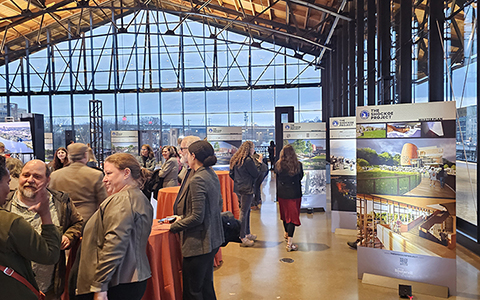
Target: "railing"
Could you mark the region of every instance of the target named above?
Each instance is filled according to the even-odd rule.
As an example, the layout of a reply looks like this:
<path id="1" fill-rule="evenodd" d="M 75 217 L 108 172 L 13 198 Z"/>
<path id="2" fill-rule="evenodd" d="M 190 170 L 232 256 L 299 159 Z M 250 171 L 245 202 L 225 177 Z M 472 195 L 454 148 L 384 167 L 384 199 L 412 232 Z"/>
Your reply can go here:
<path id="1" fill-rule="evenodd" d="M 420 184 L 422 178 L 420 173 L 416 174 L 408 175 L 403 175 L 387 177 L 365 178 L 359 178 L 357 175 L 357 192 L 367 194 L 377 194 L 398 195 L 402 195 L 410 191 Z"/>

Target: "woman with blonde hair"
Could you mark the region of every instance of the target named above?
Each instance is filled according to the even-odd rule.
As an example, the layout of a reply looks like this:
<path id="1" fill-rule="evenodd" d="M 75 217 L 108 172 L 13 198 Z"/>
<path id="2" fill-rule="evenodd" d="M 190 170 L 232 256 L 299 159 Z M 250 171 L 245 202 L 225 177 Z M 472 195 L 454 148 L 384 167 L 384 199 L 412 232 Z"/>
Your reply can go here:
<path id="1" fill-rule="evenodd" d="M 303 169 L 302 165 L 298 160 L 295 151 L 291 145 L 285 145 L 280 153 L 279 159 L 275 165 L 275 172 L 277 176 L 277 195 L 280 211 L 280 216 L 285 230 L 284 237 L 287 242 L 286 248 L 288 252 L 298 250 L 298 246 L 293 243 L 293 235 L 295 230 L 295 226 L 301 226 L 300 219 L 299 220 L 302 194 L 301 187 L 301 181 L 303 177 Z"/>
<path id="2" fill-rule="evenodd" d="M 247 141 L 241 145 L 236 153 L 232 157 L 230 161 L 230 176 L 234 181 L 234 191 L 238 197 L 241 205 L 240 220 L 241 224 L 240 233 L 241 242 L 240 246 L 245 247 L 249 247 L 253 246 L 257 236 L 250 233 L 250 209 L 253 198 L 255 181 L 259 174 L 257 167 L 252 156 L 255 150 L 253 142 Z M 260 163 L 262 158 L 260 156 Z"/>
<path id="3" fill-rule="evenodd" d="M 87 144 L 88 149 L 87 150 L 87 161 L 86 165 L 90 167 L 95 168 L 97 165 L 97 160 L 94 153 L 92 148 Z"/>

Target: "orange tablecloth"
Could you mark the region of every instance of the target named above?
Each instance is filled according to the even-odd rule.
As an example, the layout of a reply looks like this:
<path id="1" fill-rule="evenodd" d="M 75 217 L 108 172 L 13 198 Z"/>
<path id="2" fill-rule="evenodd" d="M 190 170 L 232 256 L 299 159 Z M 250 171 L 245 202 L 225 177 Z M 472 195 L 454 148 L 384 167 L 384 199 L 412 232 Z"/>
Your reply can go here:
<path id="1" fill-rule="evenodd" d="M 168 187 L 160 189 L 158 193 L 157 206 L 157 213 L 156 218 L 159 219 L 165 218 L 165 217 L 173 215 L 173 206 L 180 188 L 180 186 L 175 186 L 177 187 Z"/>
<path id="2" fill-rule="evenodd" d="M 158 194 L 157 207 L 157 214 L 156 218 L 161 219 L 173 215 L 173 206 L 178 193 L 180 189 L 180 185 L 176 187 L 169 187 L 160 189 Z M 215 257 L 214 262 L 214 266 L 219 266 L 222 260 L 222 252 L 220 248 Z M 238 200 L 237 202 L 237 210 L 238 208 Z M 225 202 L 224 207 L 225 209 Z"/>
<path id="3" fill-rule="evenodd" d="M 147 245 L 147 255 L 149 259 L 151 268 L 152 276 L 148 281 L 146 290 L 142 300 L 171 300 L 182 299 L 182 263 L 181 246 L 179 240 L 178 235 L 169 232 L 170 224 L 158 224 L 158 220 L 154 220 L 154 224 Z"/>
<path id="4" fill-rule="evenodd" d="M 223 211 L 228 211 L 232 212 L 235 218 L 239 220 L 240 212 L 237 195 L 234 192 L 234 184 L 233 180 L 229 176 L 229 171 L 215 171 L 219 179 L 221 188 L 221 192 L 223 200 Z"/>

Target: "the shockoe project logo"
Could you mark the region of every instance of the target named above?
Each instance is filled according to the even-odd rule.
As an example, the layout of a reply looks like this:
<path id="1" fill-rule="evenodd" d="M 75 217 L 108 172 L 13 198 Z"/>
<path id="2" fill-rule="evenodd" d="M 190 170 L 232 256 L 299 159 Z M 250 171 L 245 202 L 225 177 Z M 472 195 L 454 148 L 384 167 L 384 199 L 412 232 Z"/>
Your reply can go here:
<path id="1" fill-rule="evenodd" d="M 302 129 L 302 126 L 298 124 L 287 124 L 284 126 L 284 130 L 292 130 L 297 131 Z"/>
<path id="2" fill-rule="evenodd" d="M 339 122 L 335 120 L 335 121 L 332 122 L 332 126 L 335 127 L 337 127 L 339 124 Z"/>
<path id="3" fill-rule="evenodd" d="M 368 119 L 370 116 L 370 112 L 367 110 L 362 110 L 360 113 L 360 118 L 363 119 Z"/>
<path id="4" fill-rule="evenodd" d="M 223 130 L 218 128 L 209 128 L 209 133 L 218 133 L 216 134 L 222 133 Z"/>

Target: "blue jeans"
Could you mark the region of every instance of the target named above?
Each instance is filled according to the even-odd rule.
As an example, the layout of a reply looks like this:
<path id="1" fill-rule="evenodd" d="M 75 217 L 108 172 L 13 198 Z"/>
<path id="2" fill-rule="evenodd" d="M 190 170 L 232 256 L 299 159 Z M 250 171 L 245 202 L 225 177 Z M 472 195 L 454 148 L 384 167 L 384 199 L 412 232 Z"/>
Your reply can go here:
<path id="1" fill-rule="evenodd" d="M 251 205 L 253 198 L 253 194 L 237 194 L 238 197 L 241 205 L 240 216 L 241 227 L 240 230 L 240 238 L 244 239 L 246 235 L 250 234 L 250 217 Z"/>
<path id="2" fill-rule="evenodd" d="M 445 184 L 445 178 L 443 177 L 439 177 L 441 188 L 443 188 Z"/>

